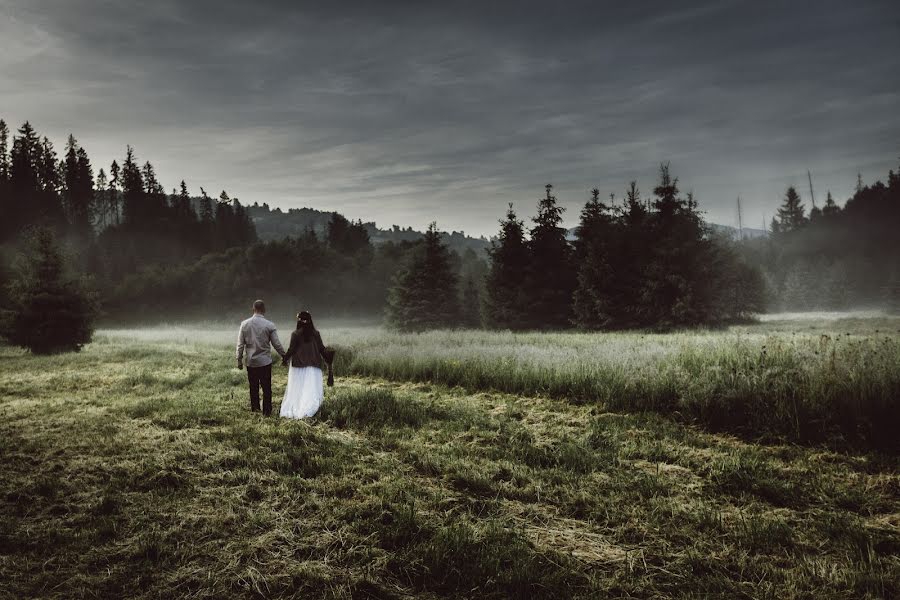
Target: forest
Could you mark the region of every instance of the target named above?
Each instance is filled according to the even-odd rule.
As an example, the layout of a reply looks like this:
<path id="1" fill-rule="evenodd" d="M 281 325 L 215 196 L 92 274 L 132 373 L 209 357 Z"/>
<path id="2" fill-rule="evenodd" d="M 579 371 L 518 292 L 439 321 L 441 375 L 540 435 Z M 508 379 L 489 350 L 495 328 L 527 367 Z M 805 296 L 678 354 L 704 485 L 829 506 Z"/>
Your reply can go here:
<path id="1" fill-rule="evenodd" d="M 734 241 L 707 225 L 693 195 L 682 195 L 667 163 L 662 164 L 652 193 L 645 197 L 635 181 L 627 186 L 623 202 L 601 200 L 600 189 L 592 190 L 581 211 L 573 240 L 563 225 L 563 210 L 548 183 L 527 225 L 510 206 L 484 256 L 478 241 L 459 232 L 442 233 L 434 223 L 424 234 L 401 228 L 382 230 L 336 213 L 294 208 L 286 213 L 255 203 L 250 208 L 224 191 L 214 198 L 201 187 L 199 196 L 190 193 L 184 179 L 167 194 L 150 161 L 140 162 L 134 149 L 127 145 L 123 159 L 95 171 L 86 150 L 70 134 L 60 157 L 51 141 L 26 122 L 14 133 L 0 120 L 0 278 L 0 308 L 7 317 L 21 301 L 21 281 L 27 279 L 29 247 L 38 229 L 50 231 L 67 263 L 67 275 L 94 298 L 98 316 L 108 322 L 148 322 L 188 319 L 215 320 L 245 311 L 250 298 L 263 296 L 287 315 L 303 306 L 325 317 L 364 319 L 410 330 L 445 327 L 481 327 L 519 330 L 576 328 L 594 330 L 638 328 L 665 329 L 736 322 L 769 310 L 843 309 L 861 306 L 896 309 L 900 292 L 900 178 L 892 169 L 886 181 L 865 185 L 860 177 L 855 193 L 841 206 L 832 197 L 808 213 L 795 188 L 788 188 L 768 236 Z M 280 237 L 274 219 L 285 214 L 297 217 L 290 233 Z M 266 224 L 266 236 L 260 236 L 255 221 Z M 309 227 L 297 232 L 301 219 L 311 219 Z"/>

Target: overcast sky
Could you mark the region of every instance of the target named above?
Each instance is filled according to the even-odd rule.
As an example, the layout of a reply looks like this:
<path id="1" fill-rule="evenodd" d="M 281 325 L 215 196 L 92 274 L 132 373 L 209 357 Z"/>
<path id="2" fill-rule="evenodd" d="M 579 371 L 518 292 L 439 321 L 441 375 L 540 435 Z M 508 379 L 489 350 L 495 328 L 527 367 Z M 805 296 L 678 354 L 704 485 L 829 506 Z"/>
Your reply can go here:
<path id="1" fill-rule="evenodd" d="M 353 2 L 0 0 L 0 116 L 14 129 L 27 119 L 61 149 L 70 131 L 87 150 L 96 169 L 124 156 L 126 143 L 133 145 L 140 161 L 151 160 L 167 190 L 185 178 L 192 193 L 226 191 L 245 202 L 340 211 L 351 218 L 421 228 L 434 219 L 442 229 L 493 235 L 509 201 L 527 218 L 548 181 L 554 184 L 571 226 L 592 186 L 618 197 L 633 178 L 646 195 L 652 190 L 659 163 L 668 160 L 684 191 L 692 190 L 711 222 L 736 224 L 735 197 L 742 196 L 746 225 L 757 227 L 772 214 L 787 184 L 797 185 L 808 207 L 807 169 L 811 170 L 819 204 L 829 188 L 841 203 L 850 195 L 859 171 L 868 183 L 900 165 L 900 3 L 896 0 L 821 1 L 487 2 L 357 0 Z"/>

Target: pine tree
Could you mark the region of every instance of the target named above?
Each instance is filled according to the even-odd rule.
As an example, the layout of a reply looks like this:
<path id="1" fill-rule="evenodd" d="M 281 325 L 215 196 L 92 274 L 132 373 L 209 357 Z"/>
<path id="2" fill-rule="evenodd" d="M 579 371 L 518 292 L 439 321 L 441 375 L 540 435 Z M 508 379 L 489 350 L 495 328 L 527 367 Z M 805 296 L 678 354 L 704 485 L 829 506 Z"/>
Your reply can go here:
<path id="1" fill-rule="evenodd" d="M 114 221 L 117 226 L 121 223 L 121 214 L 119 198 L 120 180 L 120 167 L 114 159 L 110 167 L 110 175 L 108 189 L 107 199 L 109 203 L 109 211 L 111 214 L 111 223 Z"/>
<path id="2" fill-rule="evenodd" d="M 210 225 L 214 222 L 214 216 L 212 200 L 201 186 L 201 197 L 199 205 L 199 217 L 201 222 Z"/>
<path id="3" fill-rule="evenodd" d="M 524 284 L 530 258 L 524 232 L 523 222 L 519 220 L 510 202 L 505 220 L 500 221 L 501 229 L 497 239 L 492 242 L 489 252 L 491 260 L 485 286 L 485 295 L 483 299 L 483 312 L 486 325 L 491 328 L 508 329 L 522 329 L 528 326 L 526 313 Z"/>
<path id="4" fill-rule="evenodd" d="M 0 119 L 0 212 L 4 217 L 0 223 L 0 242 L 6 239 L 8 233 L 14 229 L 15 225 L 11 218 L 15 209 L 13 198 L 10 188 L 10 162 L 8 142 L 9 129 L 4 120 Z"/>
<path id="5" fill-rule="evenodd" d="M 79 147 L 73 135 L 70 134 L 67 142 L 65 158 L 63 164 L 63 177 L 66 207 L 73 230 L 77 235 L 83 238 L 89 237 L 92 233 L 91 216 L 91 207 L 93 202 L 94 190 L 93 172 L 87 155 L 83 148 Z"/>
<path id="6" fill-rule="evenodd" d="M 326 241 L 331 248 L 347 256 L 353 256 L 370 245 L 369 235 L 362 223 L 356 223 L 349 221 L 342 215 L 334 212 L 326 226 Z"/>
<path id="7" fill-rule="evenodd" d="M 788 186 L 782 206 L 777 211 L 778 233 L 786 233 L 796 231 L 802 228 L 806 223 L 805 210 L 798 193 L 793 186 Z M 773 221 L 773 232 L 775 230 Z"/>
<path id="8" fill-rule="evenodd" d="M 571 326 L 572 312 L 572 298 L 577 282 L 572 256 L 572 248 L 566 238 L 566 229 L 560 226 L 565 209 L 557 204 L 557 199 L 552 193 L 552 184 L 545 185 L 546 195 L 538 201 L 538 214 L 532 219 L 535 225 L 531 228 L 528 246 L 531 259 L 526 279 L 526 303 L 531 327 L 542 329 L 546 328 L 553 329 Z"/>
<path id="9" fill-rule="evenodd" d="M 697 205 L 691 194 L 684 200 L 678 195 L 677 178 L 672 178 L 667 163 L 660 166 L 660 180 L 654 191 L 656 198 L 653 203 L 654 212 L 649 215 L 649 228 L 652 244 L 647 251 L 647 258 L 643 272 L 643 283 L 639 303 L 639 312 L 645 325 L 659 327 L 667 327 L 698 324 L 704 321 L 706 312 L 710 309 L 709 270 L 709 244 L 705 239 L 705 233 L 702 221 L 697 211 Z"/>
<path id="10" fill-rule="evenodd" d="M 578 284 L 573 297 L 573 307 L 576 325 L 586 329 L 599 329 L 607 326 L 615 319 L 611 312 L 611 281 L 613 274 L 610 263 L 612 224 L 609 208 L 599 200 L 599 190 L 595 188 L 592 192 L 592 196 L 582 209 L 580 224 L 576 231 L 575 253 L 577 268 L 577 278 Z"/>
<path id="11" fill-rule="evenodd" d="M 6 123 L 0 118 L 0 187 L 9 182 L 10 174 L 10 164 L 8 140 L 9 134 L 9 129 Z"/>
<path id="12" fill-rule="evenodd" d="M 10 180 L 14 194 L 23 200 L 33 195 L 39 188 L 39 176 L 38 172 L 43 158 L 42 149 L 39 138 L 29 122 L 25 122 L 18 131 L 18 136 L 14 137 L 10 159 Z"/>
<path id="13" fill-rule="evenodd" d="M 163 187 L 156 177 L 155 170 L 150 162 L 146 161 L 141 170 L 144 187 L 146 216 L 152 223 L 151 227 L 158 227 L 165 221 L 167 210 L 166 195 Z"/>
<path id="14" fill-rule="evenodd" d="M 197 215 L 193 208 L 186 184 L 183 179 L 180 184 L 180 188 L 177 200 L 177 211 L 178 219 L 185 224 L 192 225 L 196 223 L 197 219 Z"/>
<path id="15" fill-rule="evenodd" d="M 839 213 L 841 209 L 835 202 L 829 189 L 827 193 L 827 197 L 826 202 L 822 210 L 823 216 L 830 217 Z"/>
<path id="16" fill-rule="evenodd" d="M 126 158 L 122 166 L 121 180 L 123 208 L 122 208 L 124 224 L 128 227 L 134 229 L 146 228 L 146 221 L 147 213 L 144 200 L 145 193 L 142 175 L 135 159 L 133 150 L 131 146 L 127 146 Z"/>
<path id="17" fill-rule="evenodd" d="M 457 277 L 452 267 L 450 252 L 442 242 L 435 223 L 431 223 L 422 240 L 414 249 L 407 264 L 395 277 L 393 287 L 389 290 L 386 317 L 388 325 L 403 330 L 420 330 L 457 326 L 459 317 Z"/>
<path id="18" fill-rule="evenodd" d="M 613 318 L 609 326 L 616 327 L 635 327 L 643 325 L 644 316 L 640 300 L 643 283 L 643 276 L 652 258 L 651 252 L 653 240 L 648 204 L 642 201 L 636 181 L 631 181 L 627 189 L 623 206 L 619 209 L 613 233 L 612 249 L 608 253 L 612 275 L 610 282 L 611 289 L 608 294 L 610 305 L 609 312 Z"/>
<path id="19" fill-rule="evenodd" d="M 103 231 L 111 222 L 110 220 L 108 194 L 109 181 L 104 169 L 101 167 L 98 173 L 96 181 L 96 188 L 93 195 L 92 212 L 93 217 L 92 220 L 97 226 L 99 231 Z"/>
<path id="20" fill-rule="evenodd" d="M 36 354 L 43 354 L 65 351 L 77 351 L 91 340 L 95 311 L 93 298 L 79 283 L 67 278 L 64 273 L 64 261 L 51 232 L 45 228 L 36 232 L 32 250 L 28 256 L 28 263 L 19 278 L 13 282 L 10 293 L 13 309 L 13 316 L 9 324 L 8 339 L 13 344 L 26 347 Z"/>
<path id="21" fill-rule="evenodd" d="M 233 246 L 236 242 L 234 235 L 234 225 L 233 227 L 234 216 L 229 197 L 226 191 L 223 190 L 220 195 L 215 207 L 215 212 L 214 216 L 215 224 L 215 247 L 219 249 L 225 249 Z"/>

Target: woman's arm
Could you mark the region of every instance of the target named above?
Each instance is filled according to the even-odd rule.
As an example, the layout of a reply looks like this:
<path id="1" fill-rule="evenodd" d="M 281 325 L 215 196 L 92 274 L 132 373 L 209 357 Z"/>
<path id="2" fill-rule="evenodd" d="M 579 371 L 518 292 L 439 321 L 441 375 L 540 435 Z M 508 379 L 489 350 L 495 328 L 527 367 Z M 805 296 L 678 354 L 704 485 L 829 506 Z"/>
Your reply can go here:
<path id="1" fill-rule="evenodd" d="M 291 335 L 289 347 L 285 353 L 282 358 L 282 364 L 287 365 L 291 358 L 297 347 L 297 342 L 298 338 L 296 330 Z"/>
<path id="2" fill-rule="evenodd" d="M 325 359 L 325 348 L 320 334 L 317 330 L 316 334 L 316 338 L 317 348 L 320 355 Z"/>

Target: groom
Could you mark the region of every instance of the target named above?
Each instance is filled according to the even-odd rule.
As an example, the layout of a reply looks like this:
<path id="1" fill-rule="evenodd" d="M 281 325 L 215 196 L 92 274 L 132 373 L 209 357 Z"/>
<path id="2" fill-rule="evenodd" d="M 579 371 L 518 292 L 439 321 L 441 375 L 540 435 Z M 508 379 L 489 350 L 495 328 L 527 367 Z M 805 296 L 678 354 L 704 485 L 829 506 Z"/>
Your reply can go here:
<path id="1" fill-rule="evenodd" d="M 242 369 L 245 350 L 247 358 L 246 362 L 250 393 L 251 411 L 256 412 L 260 411 L 259 386 L 263 388 L 263 398 L 262 411 L 264 416 L 270 416 L 272 409 L 272 398 L 271 379 L 272 363 L 270 343 L 282 357 L 286 354 L 277 335 L 275 325 L 264 317 L 266 311 L 265 304 L 262 300 L 256 300 L 253 305 L 253 316 L 243 321 L 240 326 L 236 350 L 237 368 Z"/>

